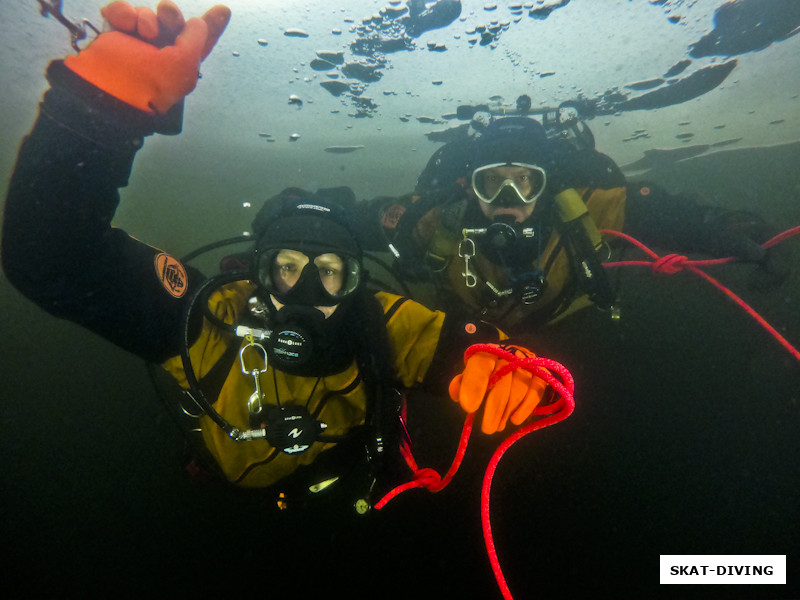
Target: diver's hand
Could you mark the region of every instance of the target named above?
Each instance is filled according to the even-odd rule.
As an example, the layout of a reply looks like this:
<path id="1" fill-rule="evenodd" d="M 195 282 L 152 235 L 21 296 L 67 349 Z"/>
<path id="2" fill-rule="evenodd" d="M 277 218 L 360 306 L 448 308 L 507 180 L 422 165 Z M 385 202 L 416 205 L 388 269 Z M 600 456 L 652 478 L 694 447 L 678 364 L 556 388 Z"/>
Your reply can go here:
<path id="1" fill-rule="evenodd" d="M 733 231 L 725 232 L 721 237 L 721 245 L 726 253 L 743 261 L 753 263 L 757 265 L 749 277 L 748 285 L 751 289 L 759 291 L 769 291 L 779 287 L 788 276 L 795 262 L 790 249 L 784 242 L 765 249 L 758 240 L 766 241 L 772 237 L 773 229 L 764 225 L 750 227 L 745 231 Z"/>
<path id="2" fill-rule="evenodd" d="M 209 54 L 226 27 L 230 18 L 230 9 L 222 5 L 214 6 L 200 18 L 191 18 L 186 22 L 180 10 L 171 0 L 161 0 L 155 13 L 149 8 L 134 8 L 126 2 L 113 2 L 100 12 L 115 30 L 103 33 L 80 53 L 65 60 L 65 65 L 80 77 L 111 95 L 134 107 L 151 114 L 164 114 L 196 87 L 200 62 Z"/>
<path id="3" fill-rule="evenodd" d="M 781 285 L 787 278 L 796 262 L 789 246 L 785 244 L 779 244 L 765 250 L 762 258 L 757 261 L 757 267 L 749 276 L 748 285 L 751 289 L 761 291 L 770 291 Z"/>
<path id="4" fill-rule="evenodd" d="M 489 391 L 490 380 L 495 373 L 515 358 L 534 357 L 534 353 L 518 346 L 501 346 L 491 344 L 486 346 L 495 348 L 499 356 L 491 352 L 475 351 L 480 345 L 470 347 L 465 354 L 465 368 L 462 374 L 456 376 L 450 383 L 449 392 L 452 399 L 460 404 L 467 413 L 475 413 L 483 403 L 484 411 L 481 429 L 487 435 L 503 430 L 509 420 L 515 425 L 520 425 L 530 416 L 541 401 L 546 389 L 546 382 L 524 369 L 517 369 L 500 377 Z"/>

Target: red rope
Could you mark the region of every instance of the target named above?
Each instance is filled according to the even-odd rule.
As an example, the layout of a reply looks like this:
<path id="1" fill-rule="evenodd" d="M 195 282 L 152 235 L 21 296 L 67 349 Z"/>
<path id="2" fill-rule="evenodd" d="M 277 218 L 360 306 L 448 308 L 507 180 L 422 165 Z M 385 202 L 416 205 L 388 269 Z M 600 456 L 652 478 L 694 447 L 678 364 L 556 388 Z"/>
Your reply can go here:
<path id="1" fill-rule="evenodd" d="M 648 266 L 658 273 L 672 274 L 685 270 L 689 271 L 703 278 L 726 295 L 764 328 L 768 332 L 796 359 L 800 362 L 800 352 L 756 311 L 731 290 L 703 271 L 699 267 L 730 263 L 737 259 L 727 258 L 707 260 L 689 260 L 686 256 L 671 254 L 661 257 L 647 246 L 630 236 L 621 232 L 610 230 L 602 230 L 602 233 L 619 237 L 634 245 L 652 258 L 652 261 L 622 261 L 610 263 L 604 263 L 604 267 L 631 266 Z M 800 233 L 800 226 L 788 230 L 774 237 L 765 243 L 762 247 L 769 248 L 782 241 Z"/>
<path id="2" fill-rule="evenodd" d="M 420 487 L 424 487 L 434 493 L 441 491 L 449 484 L 461 465 L 472 430 L 475 413 L 467 416 L 463 427 L 455 457 L 450 467 L 444 477 L 440 476 L 438 472 L 431 468 L 420 468 L 413 456 L 408 442 L 403 442 L 400 449 L 402 455 L 413 472 L 413 479 L 396 487 L 390 491 L 374 505 L 375 510 L 380 510 L 390 501 L 404 491 Z"/>
<path id="3" fill-rule="evenodd" d="M 490 376 L 487 392 L 504 376 L 518 369 L 524 369 L 546 381 L 559 396 L 553 403 L 534 409 L 534 414 L 543 418 L 522 427 L 506 439 L 493 454 L 484 476 L 481 497 L 481 517 L 484 539 L 493 573 L 505 599 L 513 599 L 501 569 L 491 530 L 489 502 L 492 480 L 497 467 L 503 455 L 515 443 L 528 434 L 566 419 L 574 411 L 574 381 L 569 371 L 562 365 L 549 359 L 534 357 L 519 358 L 509 352 L 491 344 L 477 344 L 470 347 L 465 354 L 465 359 L 478 352 L 489 352 L 509 362 Z M 374 505 L 379 511 L 391 500 L 402 492 L 419 487 L 424 487 L 435 493 L 447 486 L 457 471 L 463 459 L 472 429 L 475 413 L 467 415 L 461 435 L 456 455 L 446 475 L 442 478 L 435 470 L 428 468 L 419 468 L 406 441 L 401 446 L 401 452 L 414 475 L 412 480 L 393 489 Z"/>
<path id="4" fill-rule="evenodd" d="M 506 439 L 494 453 L 485 472 L 481 494 L 481 519 L 484 539 L 493 573 L 503 596 L 507 600 L 513 599 L 509 588 L 502 571 L 492 535 L 490 513 L 490 496 L 493 477 L 500 460 L 512 445 L 532 432 L 557 423 L 567 418 L 573 412 L 575 405 L 573 396 L 574 388 L 574 381 L 568 370 L 558 363 L 548 359 L 531 357 L 517 360 L 517 364 L 508 366 L 512 368 L 525 368 L 535 375 L 545 380 L 560 396 L 555 403 L 544 407 L 537 407 L 533 414 L 549 414 L 545 417 L 520 428 Z M 554 377 L 553 372 L 558 374 L 559 378 Z"/>

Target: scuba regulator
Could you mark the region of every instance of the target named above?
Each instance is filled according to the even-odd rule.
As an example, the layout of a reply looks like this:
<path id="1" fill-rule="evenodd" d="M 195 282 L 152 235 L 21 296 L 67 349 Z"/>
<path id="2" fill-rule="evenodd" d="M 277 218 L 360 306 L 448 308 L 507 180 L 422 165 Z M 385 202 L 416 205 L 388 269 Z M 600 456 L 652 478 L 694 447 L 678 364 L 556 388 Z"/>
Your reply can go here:
<path id="1" fill-rule="evenodd" d="M 543 296 L 547 288 L 546 270 L 531 265 L 530 256 L 541 256 L 545 232 L 515 223 L 513 217 L 502 215 L 485 228 L 462 228 L 462 237 L 458 245 L 458 255 L 463 261 L 464 268 L 462 273 L 466 287 L 471 288 L 477 285 L 478 279 L 472 260 L 478 251 L 493 263 L 503 267 L 508 274 L 509 287 L 503 290 L 487 279 L 485 282 L 497 298 L 516 297 L 524 305 L 534 304 Z M 601 236 L 582 199 L 575 189 L 568 188 L 555 196 L 554 203 L 559 222 L 558 230 L 575 267 L 573 271 L 579 287 L 599 309 L 611 311 L 614 318 L 618 316 L 616 308 L 616 295 L 602 265 L 601 252 L 605 246 Z"/>
<path id="2" fill-rule="evenodd" d="M 529 257 L 532 243 L 539 244 L 539 237 L 533 227 L 520 227 L 515 224 L 513 216 L 507 218 L 499 217 L 486 228 L 462 228 L 462 238 L 458 246 L 458 255 L 465 261 L 463 274 L 466 287 L 476 287 L 477 277 L 471 266 L 471 260 L 475 255 L 479 246 L 482 253 L 493 262 L 507 268 L 511 288 L 501 289 L 487 279 L 486 284 L 498 298 L 515 295 L 524 304 L 533 304 L 541 297 L 546 288 L 546 278 L 541 270 L 530 265 L 529 261 L 521 261 L 520 257 Z"/>
<path id="3" fill-rule="evenodd" d="M 207 301 L 212 292 L 226 284 L 248 279 L 251 273 L 238 271 L 218 275 L 207 280 L 195 293 L 187 304 L 184 314 L 184 343 L 180 353 L 189 389 L 188 394 L 204 413 L 234 441 L 243 442 L 264 439 L 272 446 L 284 453 L 291 454 L 302 453 L 316 441 L 324 441 L 323 432 L 327 426 L 313 417 L 305 406 L 291 405 L 265 406 L 260 376 L 267 372 L 271 360 L 291 364 L 302 363 L 310 351 L 310 340 L 304 331 L 287 327 L 272 329 L 264 327 L 255 328 L 244 325 L 231 325 L 220 320 L 207 309 Z M 254 391 L 247 401 L 249 420 L 248 429 L 244 430 L 234 426 L 218 413 L 203 391 L 190 359 L 190 325 L 199 301 L 206 307 L 204 317 L 223 330 L 248 341 L 238 350 L 239 362 L 243 373 L 254 378 Z M 250 315 L 257 318 L 263 307 L 255 297 L 250 300 Z"/>

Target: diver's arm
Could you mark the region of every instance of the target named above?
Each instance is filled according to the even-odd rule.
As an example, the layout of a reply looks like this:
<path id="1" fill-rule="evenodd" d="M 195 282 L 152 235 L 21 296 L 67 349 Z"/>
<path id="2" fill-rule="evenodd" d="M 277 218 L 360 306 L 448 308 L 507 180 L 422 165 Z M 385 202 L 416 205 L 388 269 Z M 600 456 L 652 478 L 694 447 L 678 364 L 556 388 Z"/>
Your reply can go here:
<path id="1" fill-rule="evenodd" d="M 77 322 L 126 349 L 158 363 L 179 351 L 183 337 L 181 325 L 184 304 L 202 277 L 195 271 L 187 271 L 157 250 L 110 226 L 119 198 L 117 189 L 126 185 L 134 156 L 146 136 L 162 129 L 196 85 L 200 62 L 206 57 L 229 22 L 230 9 L 215 5 L 201 17 L 186 20 L 173 2 L 162 0 L 155 11 L 134 7 L 125 2 L 115 2 L 100 10 L 113 29 L 103 33 L 78 54 L 51 64 L 46 75 L 52 87 L 46 94 L 34 129 L 23 142 L 9 187 L 4 218 L 2 258 L 6 276 L 19 290 L 53 314 Z"/>
<path id="2" fill-rule="evenodd" d="M 768 224 L 757 214 L 747 211 L 732 210 L 703 204 L 687 194 L 669 194 L 654 184 L 630 183 L 628 188 L 624 231 L 646 243 L 681 252 L 704 252 L 716 257 L 735 257 L 747 262 L 758 263 L 758 268 L 751 279 L 751 284 L 756 287 L 768 288 L 780 283 L 788 274 L 791 262 L 784 247 L 776 246 L 768 250 L 760 246 L 777 233 L 776 229 Z"/>
<path id="3" fill-rule="evenodd" d="M 641 237 L 643 242 L 684 251 L 704 252 L 720 257 L 735 254 L 736 249 L 731 247 L 730 232 L 752 235 L 754 242 L 762 243 L 768 239 L 765 232 L 766 224 L 758 215 L 743 211 L 734 211 L 712 206 L 704 206 L 689 194 L 670 194 L 654 184 L 630 183 L 628 188 L 624 231 L 635 237 Z"/>
<path id="4" fill-rule="evenodd" d="M 490 324 L 477 320 L 469 320 L 439 311 L 432 311 L 414 300 L 380 291 L 376 296 L 383 306 L 389 342 L 392 347 L 395 374 L 404 387 L 410 388 L 420 383 L 433 392 L 446 393 L 449 381 L 460 369 L 464 350 L 471 345 L 479 343 L 495 343 L 508 339 L 505 334 Z"/>
<path id="5" fill-rule="evenodd" d="M 126 185 L 136 151 L 141 147 L 144 137 L 153 132 L 153 121 L 147 115 L 117 100 L 78 77 L 57 60 L 47 70 L 51 88 L 45 95 L 35 127 L 23 142 L 8 191 L 4 220 L 2 259 L 6 276 L 21 292 L 54 315 L 77 322 L 126 349 L 155 361 L 179 352 L 181 311 L 191 288 L 176 299 L 162 284 L 154 262 L 160 251 L 138 241 L 110 225 L 120 197 L 117 189 Z M 189 288 L 201 279 L 198 273 L 189 270 Z"/>

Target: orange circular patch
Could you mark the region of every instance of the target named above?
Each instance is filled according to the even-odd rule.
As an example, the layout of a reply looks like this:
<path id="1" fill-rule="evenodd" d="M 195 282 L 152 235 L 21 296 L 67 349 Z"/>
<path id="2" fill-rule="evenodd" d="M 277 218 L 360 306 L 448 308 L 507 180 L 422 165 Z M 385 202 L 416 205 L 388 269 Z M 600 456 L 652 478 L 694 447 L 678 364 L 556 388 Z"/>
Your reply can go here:
<path id="1" fill-rule="evenodd" d="M 646 196 L 650 194 L 650 188 L 645 186 L 640 188 L 640 193 L 642 196 Z"/>
<path id="2" fill-rule="evenodd" d="M 162 252 L 154 258 L 154 263 L 156 274 L 165 290 L 171 295 L 176 298 L 181 298 L 186 292 L 188 280 L 186 271 L 184 267 L 179 261 L 167 254 Z"/>
<path id="3" fill-rule="evenodd" d="M 466 333 L 470 334 L 474 334 L 477 330 L 477 328 L 475 324 L 470 322 L 465 325 L 465 329 Z"/>

